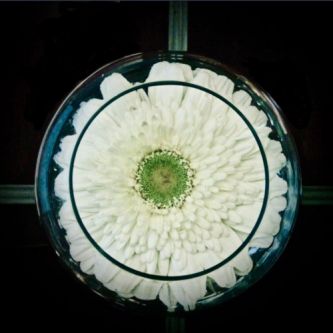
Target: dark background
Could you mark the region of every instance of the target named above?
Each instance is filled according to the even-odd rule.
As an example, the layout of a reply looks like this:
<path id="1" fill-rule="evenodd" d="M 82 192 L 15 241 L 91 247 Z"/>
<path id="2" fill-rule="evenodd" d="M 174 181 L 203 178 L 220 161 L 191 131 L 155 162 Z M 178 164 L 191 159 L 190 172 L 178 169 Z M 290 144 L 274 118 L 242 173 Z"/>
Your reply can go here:
<path id="1" fill-rule="evenodd" d="M 0 157 L 0 184 L 32 184 L 38 149 L 47 124 L 60 102 L 77 83 L 99 67 L 117 58 L 133 53 L 167 49 L 168 25 L 168 2 L 40 3 L 16 3 L 0 3 Z M 230 65 L 259 84 L 272 95 L 284 111 L 299 151 L 304 185 L 333 185 L 332 139 L 333 97 L 331 80 L 333 52 L 331 51 L 333 3 L 267 3 L 209 3 L 189 2 L 189 52 L 205 55 Z M 12 325 L 23 324 L 28 328 L 42 326 L 42 319 L 50 318 L 52 325 L 62 325 L 69 319 L 79 327 L 94 324 L 96 329 L 101 322 L 110 330 L 134 330 L 138 332 L 159 332 L 164 330 L 164 318 L 126 313 L 115 309 L 77 282 L 59 263 L 38 223 L 35 206 L 0 206 L 1 212 L 1 299 L 2 308 L 0 317 Z M 293 236 L 285 252 L 271 271 L 258 283 L 242 295 L 215 309 L 189 315 L 186 320 L 187 331 L 201 332 L 215 327 L 222 332 L 226 326 L 237 330 L 248 325 L 260 331 L 299 323 L 316 325 L 318 330 L 330 323 L 329 308 L 323 303 L 330 300 L 331 286 L 329 273 L 332 253 L 330 245 L 333 218 L 332 207 L 302 206 Z"/>

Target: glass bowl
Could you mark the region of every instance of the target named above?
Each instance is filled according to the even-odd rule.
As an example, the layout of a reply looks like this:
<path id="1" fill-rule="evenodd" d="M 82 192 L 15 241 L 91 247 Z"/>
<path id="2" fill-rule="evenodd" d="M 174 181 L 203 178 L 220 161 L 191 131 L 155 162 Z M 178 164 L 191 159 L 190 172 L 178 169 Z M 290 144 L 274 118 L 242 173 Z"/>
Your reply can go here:
<path id="1" fill-rule="evenodd" d="M 287 128 L 282 112 L 270 96 L 245 78 L 216 61 L 200 56 L 179 52 L 161 52 L 152 54 L 138 54 L 126 57 L 108 64 L 95 72 L 82 82 L 70 93 L 57 110 L 45 134 L 39 153 L 37 165 L 35 183 L 37 207 L 41 222 L 46 231 L 52 246 L 63 263 L 74 273 L 77 278 L 98 294 L 120 307 L 142 311 L 178 311 L 198 309 L 221 303 L 245 290 L 258 280 L 271 268 L 283 251 L 289 238 L 295 221 L 300 197 L 301 185 L 300 169 L 295 145 Z M 241 122 L 258 149 L 261 159 L 261 168 L 264 178 L 259 213 L 249 230 L 242 239 L 242 243 L 235 247 L 228 256 L 199 270 L 192 270 L 177 274 L 159 274 L 140 267 L 125 264 L 121 257 L 113 255 L 95 238 L 94 233 L 85 223 L 81 213 L 80 203 L 77 202 L 78 193 L 75 180 L 76 174 L 80 174 L 79 162 L 84 150 L 86 138 L 94 138 L 93 128 L 103 121 L 103 114 L 112 114 L 113 107 L 135 93 L 146 92 L 147 96 L 155 90 L 168 87 L 182 89 L 208 95 L 217 105 L 227 105 L 228 109 Z M 227 78 L 234 83 L 234 92 L 240 91 L 245 92 L 251 97 L 251 104 L 267 116 L 266 127 L 270 130 L 269 139 L 280 142 L 285 160 L 284 165 L 276 174 L 287 183 L 287 191 L 283 196 L 286 200 L 286 205 L 280 214 L 281 218 L 280 227 L 269 246 L 262 247 L 250 245 L 262 223 L 267 210 L 272 176 L 270 170 L 263 139 L 244 111 L 226 96 L 195 82 L 185 82 L 167 79 L 147 81 L 152 66 L 163 61 L 188 65 L 193 70 L 198 68 L 208 70 Z M 78 227 L 91 246 L 99 256 L 111 264 L 126 277 L 130 276 L 143 283 L 167 286 L 180 286 L 205 277 L 207 293 L 194 301 L 195 305 L 187 307 L 181 305 L 178 301 L 168 306 L 157 297 L 150 299 L 146 297 L 141 298 L 132 293 L 128 293 L 109 287 L 93 274 L 82 267 L 71 251 L 71 242 L 68 237 L 68 231 L 60 219 L 60 211 L 64 204 L 64 200 L 56 191 L 56 179 L 64 170 L 56 161 L 57 154 L 61 151 L 62 139 L 77 133 L 72 151 L 66 156 L 69 167 L 68 180 L 68 202 Z M 79 131 L 74 128 L 76 111 L 80 109 L 82 102 L 101 98 L 100 86 L 104 79 L 114 73 L 119 73 L 134 85 L 128 89 L 123 89 L 97 107 L 95 111 L 86 119 Z M 254 265 L 248 273 L 238 275 L 235 283 L 228 287 L 221 287 L 209 275 L 232 263 L 242 251 L 248 251 Z"/>

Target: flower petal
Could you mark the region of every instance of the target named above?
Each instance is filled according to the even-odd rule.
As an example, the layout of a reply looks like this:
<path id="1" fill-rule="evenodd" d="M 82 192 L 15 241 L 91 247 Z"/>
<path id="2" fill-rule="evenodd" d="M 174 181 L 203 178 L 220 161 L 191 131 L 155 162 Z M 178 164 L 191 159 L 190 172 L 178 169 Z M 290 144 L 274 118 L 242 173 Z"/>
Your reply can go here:
<path id="1" fill-rule="evenodd" d="M 97 254 L 99 255 L 96 255 L 96 262 L 94 266 L 94 273 L 97 279 L 103 283 L 104 284 L 108 285 L 108 284 L 120 270 L 121 269 L 117 266 L 116 266 L 103 256 L 101 254 Z M 112 283 L 108 286 L 112 286 L 112 290 L 116 287 Z"/>
<path id="2" fill-rule="evenodd" d="M 114 97 L 127 90 L 134 86 L 129 82 L 128 82 L 124 76 L 118 73 L 114 73 L 106 78 L 101 82 L 100 88 L 104 101 L 104 102 L 108 101 Z M 109 110 L 109 115 L 116 112 L 117 109 L 120 112 L 126 110 L 135 110 L 141 103 L 140 96 L 138 92 L 134 91 L 119 98 L 111 104 L 109 105 L 108 109 L 112 108 L 112 111 Z"/>
<path id="3" fill-rule="evenodd" d="M 169 283 L 164 283 L 161 288 L 159 292 L 159 299 L 168 307 L 168 311 L 170 311 L 170 312 L 175 310 L 177 304 L 177 300 L 174 296 L 171 290 L 170 285 Z"/>
<path id="4" fill-rule="evenodd" d="M 76 133 L 80 133 L 83 128 L 91 117 L 103 104 L 103 100 L 97 99 L 90 99 L 89 101 L 80 103 L 80 108 L 79 108 L 73 117 L 73 126 L 75 127 Z"/>
<path id="5" fill-rule="evenodd" d="M 168 107 L 172 109 L 179 107 L 184 93 L 185 88 L 182 86 L 177 86 L 173 85 L 169 86 L 165 86 L 153 87 L 149 88 L 148 94 L 152 105 L 160 107 Z M 177 63 L 160 62 L 153 65 L 151 69 L 148 77 L 146 82 L 151 82 L 171 80 L 172 81 L 186 81 L 186 78 L 189 78 L 189 66 L 177 64 Z"/>
<path id="6" fill-rule="evenodd" d="M 133 292 L 133 293 L 137 298 L 145 300 L 155 300 L 162 286 L 162 282 L 153 280 L 143 279 Z"/>
<path id="7" fill-rule="evenodd" d="M 182 108 L 189 110 L 197 110 L 202 113 L 205 112 L 207 116 L 209 115 L 214 97 L 206 92 L 200 90 L 195 88 L 188 88 L 184 97 L 182 104 Z M 209 72 L 202 70 L 197 70 L 194 78 L 191 83 L 208 88 L 211 88 L 211 78 Z"/>
<path id="8" fill-rule="evenodd" d="M 107 287 L 117 292 L 126 294 L 128 293 L 132 293 L 136 286 L 144 279 L 141 277 L 123 270 L 119 270 L 117 274 L 113 277 L 111 281 L 106 284 L 106 288 Z"/>
<path id="9" fill-rule="evenodd" d="M 231 288 L 236 282 L 236 276 L 233 268 L 229 265 L 225 265 L 210 273 L 209 272 L 209 276 L 221 287 L 224 288 Z"/>

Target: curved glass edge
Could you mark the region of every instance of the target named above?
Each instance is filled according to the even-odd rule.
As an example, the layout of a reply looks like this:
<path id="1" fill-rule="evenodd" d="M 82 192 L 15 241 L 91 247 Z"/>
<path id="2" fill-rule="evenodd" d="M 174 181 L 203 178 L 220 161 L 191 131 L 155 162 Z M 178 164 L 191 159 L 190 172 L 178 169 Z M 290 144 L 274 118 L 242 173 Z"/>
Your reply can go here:
<path id="1" fill-rule="evenodd" d="M 62 230 L 55 216 L 50 214 L 49 194 L 46 174 L 40 170 L 51 163 L 47 161 L 51 152 L 45 152 L 47 146 L 46 142 L 49 136 L 57 136 L 61 133 L 51 129 L 61 115 L 68 106 L 75 108 L 75 100 L 80 95 L 79 91 L 82 86 L 89 89 L 89 81 L 100 76 L 104 70 L 109 70 L 102 76 L 107 76 L 114 72 L 120 72 L 119 68 L 123 69 L 122 74 L 129 79 L 126 70 L 128 62 L 132 62 L 134 67 L 139 68 L 141 63 L 149 59 L 150 66 L 159 61 L 178 61 L 189 64 L 194 68 L 200 67 L 210 69 L 220 74 L 225 75 L 234 80 L 239 79 L 253 95 L 253 92 L 268 105 L 278 121 L 275 125 L 278 129 L 282 123 L 285 128 L 283 132 L 286 138 L 282 143 L 285 151 L 292 152 L 294 159 L 288 162 L 288 173 L 292 175 L 291 180 L 293 180 L 288 189 L 288 214 L 279 232 L 274 238 L 273 244 L 270 248 L 266 249 L 249 274 L 239 280 L 233 288 L 222 291 L 198 301 L 196 309 L 200 310 L 204 307 L 211 306 L 221 303 L 241 293 L 265 275 L 275 263 L 286 247 L 297 217 L 301 191 L 301 173 L 298 155 L 294 141 L 286 124 L 286 119 L 274 99 L 261 88 L 257 83 L 253 84 L 253 80 L 249 81 L 228 66 L 217 61 L 206 57 L 182 52 L 157 52 L 144 54 L 139 53 L 125 57 L 110 63 L 97 70 L 78 85 L 73 90 L 66 98 L 57 110 L 46 131 L 40 149 L 37 161 L 35 180 L 35 194 L 38 213 L 43 226 L 57 255 L 62 258 L 62 263 L 82 282 L 87 285 L 94 292 L 111 301 L 112 305 L 122 308 L 138 310 L 135 300 L 124 298 L 106 288 L 93 276 L 83 273 L 78 265 L 70 256 L 67 243 L 67 252 L 58 241 L 54 240 L 47 229 L 47 225 L 52 225 L 58 232 Z M 146 304 L 143 309 L 151 311 L 162 309 L 158 301 L 139 301 Z M 88 98 L 94 98 L 93 94 Z"/>

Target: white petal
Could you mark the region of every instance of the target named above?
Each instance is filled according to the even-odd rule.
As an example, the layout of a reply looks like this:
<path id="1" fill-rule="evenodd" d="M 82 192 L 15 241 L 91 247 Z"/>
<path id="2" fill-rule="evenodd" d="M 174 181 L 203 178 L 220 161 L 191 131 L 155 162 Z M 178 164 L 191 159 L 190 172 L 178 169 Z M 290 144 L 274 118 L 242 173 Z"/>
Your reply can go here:
<path id="1" fill-rule="evenodd" d="M 162 275 L 167 276 L 169 272 L 169 268 L 170 260 L 168 259 L 163 259 L 159 258 L 158 261 L 158 270 L 160 275 Z"/>
<path id="2" fill-rule="evenodd" d="M 90 258 L 93 254 L 93 250 L 90 245 L 88 241 L 86 241 L 82 243 L 77 243 L 77 242 L 71 245 L 70 249 L 70 253 L 73 258 L 77 261 L 83 261 Z"/>
<path id="3" fill-rule="evenodd" d="M 188 110 L 198 110 L 202 112 L 205 111 L 208 116 L 212 106 L 213 99 L 215 99 L 213 96 L 205 92 L 195 88 L 188 88 L 185 95 L 183 100 L 182 107 Z M 211 87 L 210 80 L 210 74 L 205 71 L 198 71 L 196 75 L 191 83 L 201 86 L 209 88 Z"/>
<path id="4" fill-rule="evenodd" d="M 60 148 L 60 150 L 54 157 L 55 162 L 64 168 L 68 167 L 71 160 L 73 150 L 78 137 L 76 134 L 74 135 L 69 135 L 61 139 Z"/>
<path id="5" fill-rule="evenodd" d="M 136 275 L 123 270 L 119 270 L 119 272 L 114 276 L 112 280 L 105 285 L 107 287 L 117 292 L 124 293 L 132 293 L 134 289 L 143 279 L 142 277 Z"/>
<path id="6" fill-rule="evenodd" d="M 158 234 L 152 230 L 150 230 L 148 236 L 148 247 L 149 249 L 153 249 L 157 247 L 156 246 L 158 241 Z"/>
<path id="7" fill-rule="evenodd" d="M 253 247 L 266 248 L 270 247 L 274 239 L 273 236 L 269 235 L 263 235 L 259 237 L 254 237 L 250 242 L 250 246 Z"/>
<path id="8" fill-rule="evenodd" d="M 244 247 L 246 248 L 240 252 L 230 263 L 235 269 L 235 271 L 238 275 L 243 276 L 247 274 L 251 271 L 253 267 L 253 263 L 251 258 L 249 255 L 248 251 L 248 247 Z"/>
<path id="9" fill-rule="evenodd" d="M 73 221 L 76 225 L 76 219 L 70 202 L 68 201 L 67 201 L 63 203 L 59 212 L 59 222 L 63 227 L 67 227 L 69 225 L 73 224 Z"/>
<path id="10" fill-rule="evenodd" d="M 221 287 L 226 288 L 231 288 L 236 282 L 236 276 L 234 270 L 230 265 L 227 264 L 210 273 L 209 274 L 210 277 L 214 279 L 217 284 Z"/>
<path id="11" fill-rule="evenodd" d="M 161 288 L 159 294 L 159 299 L 168 307 L 168 311 L 174 311 L 177 303 L 177 301 L 170 289 L 169 283 L 164 283 Z"/>
<path id="12" fill-rule="evenodd" d="M 73 117 L 73 126 L 75 127 L 76 133 L 80 133 L 83 128 L 91 117 L 103 104 L 103 100 L 95 99 L 91 99 L 86 102 L 81 102 L 80 107 L 77 111 Z"/>
<path id="13" fill-rule="evenodd" d="M 270 205 L 279 212 L 280 212 L 286 209 L 287 201 L 285 197 L 279 196 L 281 197 L 274 198 L 271 200 Z"/>
<path id="14" fill-rule="evenodd" d="M 288 189 L 288 185 L 286 181 L 279 177 L 280 176 L 275 175 L 275 176 L 271 178 L 270 187 L 270 198 L 274 198 L 274 197 L 282 195 L 286 193 Z"/>
<path id="15" fill-rule="evenodd" d="M 183 306 L 186 311 L 191 310 L 195 305 L 185 292 L 184 288 L 182 287 L 182 283 L 178 282 L 172 282 L 174 283 L 170 283 L 170 287 L 171 291 L 178 303 L 179 303 Z"/>
<path id="16" fill-rule="evenodd" d="M 93 267 L 95 263 L 95 256 L 91 256 L 90 258 L 80 262 L 80 266 L 81 270 L 87 274 L 93 274 Z"/>
<path id="17" fill-rule="evenodd" d="M 171 255 L 171 242 L 169 241 L 167 241 L 164 246 L 160 253 L 160 258 L 163 259 L 168 259 Z"/>
<path id="18" fill-rule="evenodd" d="M 133 293 L 137 298 L 145 300 L 154 300 L 157 296 L 160 289 L 162 285 L 162 282 L 152 280 L 144 279 L 143 279 L 133 292 Z"/>
<path id="19" fill-rule="evenodd" d="M 178 108 L 183 97 L 184 90 L 184 86 L 179 86 L 173 85 L 169 86 L 165 85 L 166 86 L 153 87 L 149 88 L 148 94 L 151 102 L 154 105 L 162 107 L 169 107 L 172 109 Z M 176 81 L 185 81 L 184 68 L 186 73 L 188 73 L 187 68 L 182 65 L 176 63 L 160 62 L 152 66 L 148 77 L 146 81 L 147 82 L 163 81 L 167 80 Z"/>
<path id="20" fill-rule="evenodd" d="M 147 273 L 152 274 L 156 274 L 157 272 L 157 266 L 158 260 L 158 256 L 156 251 L 153 251 L 154 255 L 152 259 L 153 260 L 148 261 L 148 263 L 146 265 L 147 271 L 146 269 Z"/>
<path id="21" fill-rule="evenodd" d="M 100 254 L 96 257 L 96 263 L 94 266 L 94 273 L 97 279 L 103 283 L 106 284 L 111 281 L 114 276 L 120 271 L 120 268 L 112 263 L 107 259 L 105 258 Z"/>
<path id="22" fill-rule="evenodd" d="M 201 277 L 182 281 L 174 281 L 169 284 L 171 291 L 178 303 L 179 303 L 183 306 L 185 310 L 192 310 L 196 307 L 196 302 L 206 294 L 206 277 Z"/>
<path id="23" fill-rule="evenodd" d="M 100 86 L 100 89 L 104 100 L 109 100 L 113 97 L 126 90 L 130 89 L 133 85 L 127 81 L 121 74 L 117 73 L 113 73 L 113 74 L 105 78 L 102 82 Z"/>
<path id="24" fill-rule="evenodd" d="M 177 248 L 174 253 L 174 254 L 171 258 L 170 262 L 170 266 L 171 274 L 178 274 L 178 275 L 183 271 L 187 264 L 188 256 L 187 252 L 185 250 Z"/>
<path id="25" fill-rule="evenodd" d="M 236 105 L 236 106 L 241 107 L 245 107 L 249 106 L 252 100 L 251 96 L 246 92 L 243 90 L 237 90 L 233 95 L 233 100 Z"/>

